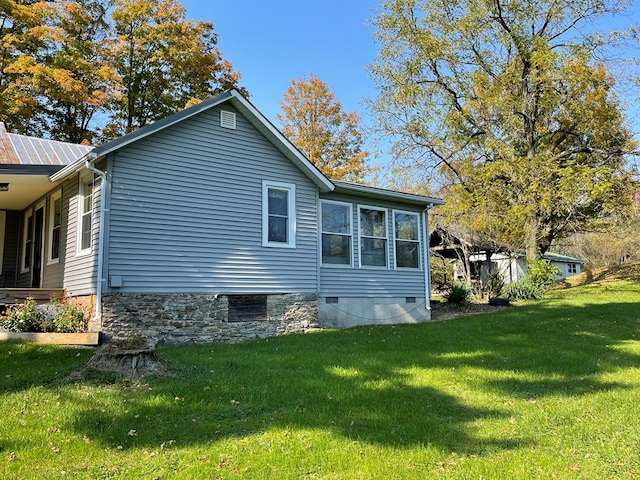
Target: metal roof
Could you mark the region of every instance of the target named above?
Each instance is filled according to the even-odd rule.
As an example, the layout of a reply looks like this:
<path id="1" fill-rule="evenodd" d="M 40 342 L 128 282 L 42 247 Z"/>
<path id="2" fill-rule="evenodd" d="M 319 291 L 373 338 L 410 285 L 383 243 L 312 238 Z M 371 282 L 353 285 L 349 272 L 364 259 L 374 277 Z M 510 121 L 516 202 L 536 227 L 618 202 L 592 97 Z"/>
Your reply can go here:
<path id="1" fill-rule="evenodd" d="M 426 207 L 431 206 L 442 205 L 445 203 L 442 199 L 415 194 L 411 193 L 385 189 L 347 182 L 333 180 L 334 185 L 336 186 L 335 193 L 344 193 L 354 195 L 359 195 L 364 197 L 385 198 L 409 204 L 414 204 L 421 205 Z"/>
<path id="2" fill-rule="evenodd" d="M 31 165 L 54 166 L 58 166 L 62 167 L 70 164 L 87 154 L 94 147 L 44 139 L 11 133 L 7 133 L 4 124 L 0 124 L 0 164 L 6 164 L 27 166 Z"/>

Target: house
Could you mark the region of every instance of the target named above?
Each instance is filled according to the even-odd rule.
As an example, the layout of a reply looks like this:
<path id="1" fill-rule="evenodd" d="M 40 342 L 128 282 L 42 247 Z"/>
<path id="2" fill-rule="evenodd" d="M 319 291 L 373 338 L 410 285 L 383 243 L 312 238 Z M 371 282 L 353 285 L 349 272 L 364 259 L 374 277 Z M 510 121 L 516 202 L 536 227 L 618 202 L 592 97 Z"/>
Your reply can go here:
<path id="1" fill-rule="evenodd" d="M 92 307 L 91 328 L 112 339 L 138 333 L 165 343 L 228 341 L 304 330 L 312 326 L 327 327 L 429 321 L 428 210 L 442 200 L 326 179 L 251 103 L 233 89 L 94 149 L 1 132 L 3 148 L 0 175 L 0 288 L 30 288 L 61 289 Z"/>
<path id="2" fill-rule="evenodd" d="M 523 253 L 497 252 L 492 254 L 490 258 L 490 265 L 486 264 L 486 254 L 483 252 L 471 256 L 470 261 L 478 265 L 478 270 L 481 281 L 485 282 L 490 273 L 497 272 L 500 274 L 505 283 L 511 283 L 516 281 L 525 277 L 527 273 L 527 266 L 526 257 Z M 551 265 L 557 267 L 559 272 L 553 279 L 559 280 L 573 276 L 581 273 L 585 260 L 550 252 L 542 254 L 541 258 Z"/>
<path id="3" fill-rule="evenodd" d="M 430 233 L 430 248 L 433 254 L 452 260 L 454 270 L 454 277 L 459 280 L 469 279 L 472 283 L 477 282 L 484 284 L 491 273 L 498 272 L 505 283 L 512 283 L 525 277 L 527 273 L 527 264 L 525 254 L 520 252 L 512 252 L 508 246 L 494 239 L 455 227 L 444 228 L 439 226 Z M 585 260 L 550 252 L 546 252 L 541 258 L 559 269 L 560 273 L 554 277 L 556 281 L 581 273 Z"/>

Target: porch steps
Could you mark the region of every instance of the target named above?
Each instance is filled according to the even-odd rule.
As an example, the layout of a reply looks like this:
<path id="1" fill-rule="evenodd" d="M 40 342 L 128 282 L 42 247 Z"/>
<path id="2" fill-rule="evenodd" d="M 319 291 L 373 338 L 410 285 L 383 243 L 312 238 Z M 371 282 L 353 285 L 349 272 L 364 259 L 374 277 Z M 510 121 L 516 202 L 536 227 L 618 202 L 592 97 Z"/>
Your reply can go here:
<path id="1" fill-rule="evenodd" d="M 22 303 L 28 298 L 32 298 L 39 304 L 48 304 L 52 297 L 60 298 L 64 296 L 65 292 L 64 289 L 36 288 L 0 288 L 0 305 L 8 305 Z"/>

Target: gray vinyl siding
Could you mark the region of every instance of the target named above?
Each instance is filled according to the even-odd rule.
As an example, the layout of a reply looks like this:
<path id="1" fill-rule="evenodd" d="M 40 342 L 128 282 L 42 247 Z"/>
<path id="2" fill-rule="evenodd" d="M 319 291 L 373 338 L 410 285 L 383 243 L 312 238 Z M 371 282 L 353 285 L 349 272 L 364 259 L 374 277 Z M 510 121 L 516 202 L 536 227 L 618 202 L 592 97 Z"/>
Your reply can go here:
<path id="1" fill-rule="evenodd" d="M 236 130 L 220 127 L 220 108 L 214 108 L 123 148 L 110 158 L 112 174 L 108 258 L 109 276 L 122 277 L 122 291 L 144 293 L 280 293 L 317 291 L 317 188 L 238 112 Z M 295 184 L 296 248 L 262 247 L 262 180 Z M 223 110 L 234 110 L 225 104 Z"/>
<path id="2" fill-rule="evenodd" d="M 370 199 L 352 197 L 327 193 L 321 195 L 320 201 L 327 200 L 352 204 L 352 229 L 353 267 L 324 265 L 320 269 L 320 289 L 319 293 L 321 297 L 405 297 L 409 296 L 424 297 L 425 292 L 424 263 L 424 239 L 422 235 L 423 230 L 421 210 L 405 205 L 395 203 L 375 201 Z M 387 212 L 387 243 L 388 267 L 360 267 L 358 254 L 359 250 L 358 211 L 359 206 L 366 206 L 384 208 Z M 399 210 L 418 213 L 421 242 L 420 247 L 420 269 L 394 269 L 395 246 L 393 236 L 393 210 Z"/>
<path id="3" fill-rule="evenodd" d="M 64 268 L 63 286 L 67 294 L 73 296 L 91 294 L 95 293 L 96 280 L 98 236 L 99 226 L 100 196 L 100 177 L 95 177 L 94 182 L 92 222 L 92 230 L 91 253 L 84 255 L 77 255 L 78 202 L 79 182 L 79 175 L 73 175 L 62 185 L 63 191 L 63 223 L 66 227 L 66 234 L 62 237 L 67 243 L 63 244 Z"/>

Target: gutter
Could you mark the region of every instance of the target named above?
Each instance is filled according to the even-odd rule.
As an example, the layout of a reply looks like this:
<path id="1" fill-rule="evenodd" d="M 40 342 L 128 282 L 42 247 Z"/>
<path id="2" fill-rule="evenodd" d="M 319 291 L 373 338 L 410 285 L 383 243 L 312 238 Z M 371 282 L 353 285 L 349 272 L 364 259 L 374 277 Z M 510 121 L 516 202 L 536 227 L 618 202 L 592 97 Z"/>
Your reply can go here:
<path id="1" fill-rule="evenodd" d="M 97 269 L 96 294 L 96 300 L 95 311 L 91 321 L 96 322 L 101 321 L 102 317 L 102 305 L 103 285 L 106 279 L 103 276 L 104 260 L 105 216 L 106 211 L 108 211 L 108 206 L 106 203 L 106 196 L 108 180 L 107 179 L 107 173 L 95 167 L 92 163 L 96 161 L 98 157 L 93 157 L 92 159 L 86 158 L 84 165 L 85 168 L 101 177 L 100 209 L 99 224 Z"/>
<path id="2" fill-rule="evenodd" d="M 422 212 L 423 235 L 424 239 L 423 246 L 424 268 L 425 294 L 425 304 L 427 311 L 431 310 L 430 300 L 431 288 L 431 270 L 429 250 L 428 214 L 429 209 L 433 207 L 433 204 L 429 204 Z"/>

